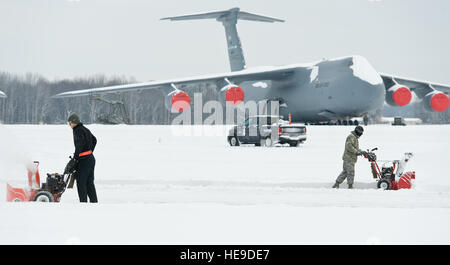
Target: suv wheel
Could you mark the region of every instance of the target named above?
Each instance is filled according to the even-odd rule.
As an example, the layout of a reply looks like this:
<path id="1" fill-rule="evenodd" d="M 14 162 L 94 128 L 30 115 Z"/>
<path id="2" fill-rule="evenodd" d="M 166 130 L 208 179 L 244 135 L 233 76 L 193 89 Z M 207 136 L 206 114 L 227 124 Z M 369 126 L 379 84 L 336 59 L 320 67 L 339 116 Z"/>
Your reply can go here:
<path id="1" fill-rule="evenodd" d="M 288 144 L 292 147 L 296 147 L 299 146 L 300 142 L 298 141 L 293 141 Z"/>
<path id="2" fill-rule="evenodd" d="M 272 139 L 269 137 L 261 139 L 261 146 L 269 147 L 272 146 Z"/>
<path id="3" fill-rule="evenodd" d="M 239 142 L 236 136 L 232 136 L 231 138 L 230 136 L 229 142 L 231 146 L 239 146 Z"/>

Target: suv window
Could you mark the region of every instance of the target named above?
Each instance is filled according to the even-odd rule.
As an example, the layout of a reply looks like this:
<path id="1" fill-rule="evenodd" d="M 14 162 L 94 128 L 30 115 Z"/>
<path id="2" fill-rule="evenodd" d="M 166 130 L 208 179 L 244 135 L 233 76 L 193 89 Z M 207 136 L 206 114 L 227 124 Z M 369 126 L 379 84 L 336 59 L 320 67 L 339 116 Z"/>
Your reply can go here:
<path id="1" fill-rule="evenodd" d="M 276 123 L 278 119 L 275 117 L 259 117 L 259 123 L 262 125 L 272 125 L 272 123 Z"/>
<path id="2" fill-rule="evenodd" d="M 250 125 L 254 125 L 255 123 L 253 118 L 249 118 L 244 121 L 244 126 L 248 127 Z"/>

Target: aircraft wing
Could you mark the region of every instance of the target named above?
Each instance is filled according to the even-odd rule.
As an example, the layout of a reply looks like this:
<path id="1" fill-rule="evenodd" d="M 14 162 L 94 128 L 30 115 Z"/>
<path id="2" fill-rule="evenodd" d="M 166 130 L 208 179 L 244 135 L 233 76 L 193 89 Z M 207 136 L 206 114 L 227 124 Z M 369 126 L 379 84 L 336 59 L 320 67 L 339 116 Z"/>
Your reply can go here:
<path id="1" fill-rule="evenodd" d="M 100 94 L 142 90 L 149 89 L 155 89 L 168 88 L 171 86 L 211 83 L 218 84 L 222 84 L 226 85 L 226 80 L 232 83 L 237 84 L 245 81 L 262 80 L 274 80 L 283 79 L 293 74 L 298 65 L 296 66 L 272 67 L 255 68 L 234 72 L 197 76 L 185 78 L 164 80 L 160 81 L 152 81 L 148 82 L 113 86 L 70 91 L 62 93 L 52 96 L 52 98 L 59 98 L 74 97 Z"/>
<path id="2" fill-rule="evenodd" d="M 380 74 L 387 89 L 394 84 L 397 83 L 404 85 L 408 87 L 420 98 L 424 97 L 431 92 L 438 90 L 443 92 L 448 95 L 450 91 L 450 85 L 446 85 L 427 81 L 408 78 L 396 76 L 393 75 L 380 73 Z"/>

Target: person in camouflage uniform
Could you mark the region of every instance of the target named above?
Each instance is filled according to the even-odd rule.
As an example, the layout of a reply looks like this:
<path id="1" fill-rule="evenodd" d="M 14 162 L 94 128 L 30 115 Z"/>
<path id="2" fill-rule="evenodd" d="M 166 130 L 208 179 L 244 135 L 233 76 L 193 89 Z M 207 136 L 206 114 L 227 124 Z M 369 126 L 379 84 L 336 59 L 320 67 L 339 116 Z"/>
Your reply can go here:
<path id="1" fill-rule="evenodd" d="M 344 153 L 342 158 L 343 160 L 343 170 L 337 178 L 333 188 L 339 188 L 339 186 L 346 178 L 347 180 L 348 188 L 351 189 L 353 188 L 354 177 L 355 171 L 355 164 L 357 160 L 357 156 L 364 154 L 366 152 L 359 150 L 359 144 L 358 139 L 362 135 L 364 130 L 362 126 L 357 126 L 350 134 L 346 139 L 345 148 Z"/>

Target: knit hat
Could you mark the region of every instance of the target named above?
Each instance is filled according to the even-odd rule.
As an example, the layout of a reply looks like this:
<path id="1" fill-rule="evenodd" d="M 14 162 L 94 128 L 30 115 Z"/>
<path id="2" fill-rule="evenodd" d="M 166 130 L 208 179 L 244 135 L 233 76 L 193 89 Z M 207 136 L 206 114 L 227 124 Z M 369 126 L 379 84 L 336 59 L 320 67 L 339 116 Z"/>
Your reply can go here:
<path id="1" fill-rule="evenodd" d="M 72 123 L 73 124 L 78 124 L 80 123 L 80 119 L 78 115 L 74 114 L 71 114 L 68 118 L 68 122 Z"/>
<path id="2" fill-rule="evenodd" d="M 356 126 L 356 128 L 354 130 L 355 134 L 359 137 L 363 134 L 364 130 L 362 126 Z"/>

